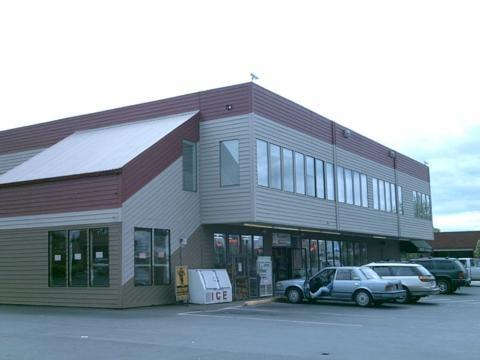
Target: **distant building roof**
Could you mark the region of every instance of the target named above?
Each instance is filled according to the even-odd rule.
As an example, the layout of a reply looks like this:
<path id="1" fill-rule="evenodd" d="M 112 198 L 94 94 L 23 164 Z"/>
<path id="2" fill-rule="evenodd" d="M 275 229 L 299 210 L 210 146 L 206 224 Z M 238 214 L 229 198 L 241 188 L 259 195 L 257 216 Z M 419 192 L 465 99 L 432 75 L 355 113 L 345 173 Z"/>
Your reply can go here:
<path id="1" fill-rule="evenodd" d="M 480 239 L 480 231 L 463 231 L 459 232 L 444 232 L 434 233 L 434 241 L 430 242 L 434 250 L 451 249 L 475 249 L 477 243 Z"/>
<path id="2" fill-rule="evenodd" d="M 0 184 L 12 183 L 60 177 L 81 174 L 85 174 L 120 169 L 130 161 L 160 140 L 176 128 L 194 116 L 198 111 L 180 114 L 100 128 L 78 131 L 55 144 L 23 163 L 0 176 Z"/>

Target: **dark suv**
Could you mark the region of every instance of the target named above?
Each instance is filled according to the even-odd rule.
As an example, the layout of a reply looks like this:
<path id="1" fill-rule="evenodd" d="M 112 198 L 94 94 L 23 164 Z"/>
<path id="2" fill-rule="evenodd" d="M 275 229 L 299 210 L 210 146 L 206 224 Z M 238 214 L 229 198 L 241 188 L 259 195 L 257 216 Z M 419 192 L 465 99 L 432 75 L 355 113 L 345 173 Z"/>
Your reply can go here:
<path id="1" fill-rule="evenodd" d="M 417 259 L 411 259 L 410 262 L 420 264 L 430 271 L 435 277 L 441 294 L 449 294 L 454 292 L 459 288 L 466 285 L 466 275 L 464 267 L 457 259 L 449 258 L 419 258 Z"/>

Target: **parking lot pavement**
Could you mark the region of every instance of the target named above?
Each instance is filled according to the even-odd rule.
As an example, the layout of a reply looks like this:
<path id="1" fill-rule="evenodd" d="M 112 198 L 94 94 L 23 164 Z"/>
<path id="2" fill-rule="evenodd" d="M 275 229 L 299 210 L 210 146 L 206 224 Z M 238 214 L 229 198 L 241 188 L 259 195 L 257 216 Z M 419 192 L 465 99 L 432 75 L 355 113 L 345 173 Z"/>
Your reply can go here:
<path id="1" fill-rule="evenodd" d="M 462 288 L 457 294 L 432 297 L 415 305 L 386 304 L 380 307 L 360 308 L 348 303 L 307 303 L 294 305 L 283 302 L 246 306 L 241 303 L 221 304 L 210 306 L 193 305 L 167 306 L 125 310 L 81 309 L 10 306 L 0 306 L 0 359 L 133 359 L 351 359 L 478 359 L 480 351 L 480 287 Z"/>

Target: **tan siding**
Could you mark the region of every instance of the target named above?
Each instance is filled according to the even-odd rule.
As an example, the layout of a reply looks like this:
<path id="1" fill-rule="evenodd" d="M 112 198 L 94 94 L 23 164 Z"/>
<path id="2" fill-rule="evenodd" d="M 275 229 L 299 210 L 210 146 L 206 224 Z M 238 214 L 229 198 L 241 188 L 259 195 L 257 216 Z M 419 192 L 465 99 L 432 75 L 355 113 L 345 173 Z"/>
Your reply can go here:
<path id="1" fill-rule="evenodd" d="M 174 277 L 175 266 L 180 264 L 180 249 L 178 249 L 172 254 L 171 267 L 172 284 L 163 286 L 135 287 L 133 278 L 126 283 L 123 288 L 123 307 L 132 307 L 170 304 L 175 302 Z M 182 264 L 187 265 L 191 268 L 209 268 L 213 267 L 213 240 L 210 232 L 203 227 L 199 227 L 188 239 L 187 246 L 182 249 Z"/>
<path id="2" fill-rule="evenodd" d="M 121 245 L 121 227 L 119 223 L 111 224 L 78 225 L 74 228 L 91 228 L 104 226 L 109 228 L 110 274 L 110 287 L 106 288 L 49 288 L 48 283 L 48 231 L 56 229 L 67 229 L 72 227 L 58 227 L 31 229 L 0 230 L 0 303 L 9 304 L 49 305 L 64 306 L 99 307 L 117 308 L 121 306 Z"/>

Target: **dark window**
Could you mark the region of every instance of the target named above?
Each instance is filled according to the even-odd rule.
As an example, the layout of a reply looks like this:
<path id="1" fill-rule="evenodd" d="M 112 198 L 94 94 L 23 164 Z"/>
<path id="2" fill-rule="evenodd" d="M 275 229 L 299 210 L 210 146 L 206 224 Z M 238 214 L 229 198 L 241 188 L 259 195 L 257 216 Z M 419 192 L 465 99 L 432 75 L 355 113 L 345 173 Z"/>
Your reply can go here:
<path id="1" fill-rule="evenodd" d="M 220 266 L 225 264 L 226 262 L 226 245 L 225 234 L 214 233 L 214 250 L 215 262 L 216 266 Z"/>
<path id="2" fill-rule="evenodd" d="M 236 256 L 240 255 L 240 236 L 238 235 L 234 235 L 230 234 L 229 236 L 228 234 L 228 255 L 231 256 Z"/>
<path id="3" fill-rule="evenodd" d="M 258 256 L 262 256 L 263 254 L 264 245 L 263 242 L 263 236 L 253 236 L 253 240 L 254 254 Z"/>
<path id="4" fill-rule="evenodd" d="M 168 230 L 158 229 L 154 229 L 153 258 L 154 284 L 157 285 L 166 285 L 170 284 L 170 233 Z"/>
<path id="5" fill-rule="evenodd" d="M 336 273 L 336 280 L 352 280 L 351 274 L 351 270 L 345 269 L 338 269 Z"/>
<path id="6" fill-rule="evenodd" d="M 447 260 L 435 260 L 435 265 L 438 270 L 455 270 L 456 268 L 454 262 Z"/>
<path id="7" fill-rule="evenodd" d="M 268 150 L 268 146 L 267 142 L 261 140 L 257 140 L 256 145 L 257 149 L 256 150 L 257 158 L 256 156 L 257 164 L 257 181 L 258 185 L 269 187 L 269 181 Z"/>
<path id="8" fill-rule="evenodd" d="M 242 255 L 244 255 L 248 257 L 249 259 L 252 255 L 253 251 L 253 247 L 252 236 L 250 235 L 241 235 L 241 242 L 242 240 L 241 249 Z"/>
<path id="9" fill-rule="evenodd" d="M 134 236 L 134 261 L 135 273 L 134 277 L 136 286 L 148 286 L 152 285 L 151 262 L 151 246 L 152 236 L 151 229 L 146 229 L 136 228 Z"/>
<path id="10" fill-rule="evenodd" d="M 425 267 L 425 268 L 430 270 L 431 269 L 435 269 L 433 261 L 417 261 L 416 259 L 415 263 L 419 264 Z"/>
<path id="11" fill-rule="evenodd" d="M 221 179 L 221 186 L 240 185 L 240 177 L 239 154 L 239 140 L 230 140 L 228 141 L 222 141 L 220 144 L 220 157 Z"/>
<path id="12" fill-rule="evenodd" d="M 375 268 L 374 266 L 374 271 L 380 276 L 392 276 L 391 272 L 389 267 L 383 266 L 376 266 Z"/>
<path id="13" fill-rule="evenodd" d="M 108 228 L 99 228 L 97 229 L 84 229 L 57 231 L 49 232 L 49 286 L 54 287 L 84 287 L 109 286 L 109 266 L 108 249 L 109 243 L 108 232 Z"/>
<path id="14" fill-rule="evenodd" d="M 88 287 L 88 249 L 87 230 L 71 230 L 69 233 L 69 263 L 70 269 L 69 286 L 76 287 Z"/>
<path id="15" fill-rule="evenodd" d="M 183 143 L 183 154 L 182 158 L 183 174 L 183 190 L 188 191 L 197 191 L 196 187 L 197 163 L 196 148 L 196 144 L 192 142 L 184 140 Z"/>
<path id="16" fill-rule="evenodd" d="M 91 251 L 90 260 L 91 265 L 90 286 L 95 287 L 109 287 L 109 249 L 108 238 L 109 240 L 108 228 L 90 229 L 90 247 Z"/>
<path id="17" fill-rule="evenodd" d="M 169 230 L 161 229 L 135 228 L 134 237 L 134 260 L 135 274 L 134 278 L 136 286 L 165 285 L 170 284 L 170 234 Z"/>
<path id="18" fill-rule="evenodd" d="M 67 283 L 67 231 L 53 231 L 49 233 L 49 250 L 50 262 L 49 260 L 50 267 L 49 282 L 49 286 L 54 287 L 66 287 Z"/>

